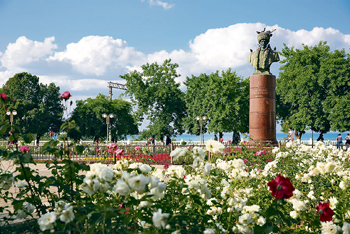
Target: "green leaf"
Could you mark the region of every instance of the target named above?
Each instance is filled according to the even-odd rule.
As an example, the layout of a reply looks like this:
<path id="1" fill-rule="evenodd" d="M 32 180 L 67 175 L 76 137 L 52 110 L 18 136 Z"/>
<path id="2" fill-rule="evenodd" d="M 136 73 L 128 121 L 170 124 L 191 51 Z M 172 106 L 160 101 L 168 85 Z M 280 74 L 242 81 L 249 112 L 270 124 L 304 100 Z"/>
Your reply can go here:
<path id="1" fill-rule="evenodd" d="M 4 135 L 8 130 L 11 126 L 9 124 L 5 124 L 1 126 L 0 131 L 0 135 Z"/>
<path id="2" fill-rule="evenodd" d="M 30 144 L 33 140 L 34 139 L 32 135 L 33 134 L 25 134 L 27 135 L 23 135 L 22 137 L 24 141 L 28 144 Z"/>

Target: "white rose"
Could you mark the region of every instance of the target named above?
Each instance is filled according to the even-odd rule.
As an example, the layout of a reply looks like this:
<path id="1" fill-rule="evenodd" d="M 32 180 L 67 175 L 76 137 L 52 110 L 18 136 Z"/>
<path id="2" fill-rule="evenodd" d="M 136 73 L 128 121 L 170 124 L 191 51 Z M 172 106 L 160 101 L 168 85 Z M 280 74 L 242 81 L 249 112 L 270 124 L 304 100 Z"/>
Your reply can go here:
<path id="1" fill-rule="evenodd" d="M 350 232 L 350 224 L 346 222 L 344 222 L 343 225 L 342 230 L 344 234 L 349 234 Z"/>
<path id="2" fill-rule="evenodd" d="M 29 213 L 33 213 L 35 208 L 34 205 L 30 204 L 32 203 L 24 202 L 23 205 L 22 209 L 27 212 Z"/>
<path id="3" fill-rule="evenodd" d="M 60 217 L 59 217 L 62 222 L 67 223 L 68 223 L 74 220 L 75 216 L 73 211 L 73 207 L 70 205 L 66 205 L 64 210 L 61 213 Z"/>
<path id="4" fill-rule="evenodd" d="M 164 229 L 166 225 L 166 223 L 167 225 L 166 220 L 169 216 L 169 214 L 167 213 L 162 213 L 162 210 L 160 209 L 158 209 L 158 211 L 153 213 L 153 215 L 152 220 L 155 227 L 159 229 L 163 227 Z"/>
<path id="5" fill-rule="evenodd" d="M 297 218 L 299 214 L 295 211 L 291 211 L 290 214 L 290 216 L 294 219 L 296 219 Z"/>
<path id="6" fill-rule="evenodd" d="M 117 193 L 123 196 L 128 196 L 130 193 L 131 192 L 129 187 L 127 183 L 126 182 L 122 180 L 118 180 L 117 184 L 114 186 L 113 190 Z"/>
<path id="7" fill-rule="evenodd" d="M 204 176 L 209 176 L 210 175 L 210 171 L 212 167 L 210 163 L 206 162 L 206 164 L 204 166 L 203 170 Z"/>
<path id="8" fill-rule="evenodd" d="M 139 165 L 139 169 L 144 173 L 148 173 L 151 172 L 152 168 L 148 165 L 144 164 L 140 166 Z"/>
<path id="9" fill-rule="evenodd" d="M 138 192 L 139 193 L 143 193 L 146 189 L 146 185 L 150 182 L 150 178 L 145 176 L 142 174 L 135 176 L 128 179 L 128 183 L 131 189 L 132 189 Z"/>
<path id="10" fill-rule="evenodd" d="M 194 147 L 192 151 L 193 151 L 193 155 L 198 157 L 202 159 L 206 158 L 205 157 L 205 153 L 203 149 L 199 147 Z"/>
<path id="11" fill-rule="evenodd" d="M 113 170 L 106 166 L 107 167 L 104 167 L 100 168 L 100 172 L 99 172 L 98 176 L 100 179 L 100 180 L 109 182 L 110 181 L 112 180 L 114 175 Z"/>
<path id="12" fill-rule="evenodd" d="M 55 212 L 51 212 L 43 215 L 38 219 L 38 223 L 40 227 L 41 230 L 43 231 L 51 229 L 54 227 L 54 223 L 56 220 L 56 216 Z"/>
<path id="13" fill-rule="evenodd" d="M 27 217 L 27 213 L 21 209 L 20 208 L 17 212 L 17 218 L 19 219 L 23 219 Z"/>
<path id="14" fill-rule="evenodd" d="M 264 217 L 262 216 L 260 216 L 256 223 L 258 224 L 256 225 L 263 226 L 266 222 L 266 221 Z"/>
<path id="15" fill-rule="evenodd" d="M 203 233 L 204 234 L 215 234 L 215 230 L 210 228 L 206 228 Z"/>
<path id="16" fill-rule="evenodd" d="M 347 187 L 345 182 L 343 181 L 341 181 L 339 185 L 339 187 L 343 190 L 347 189 L 345 188 Z"/>
<path id="17" fill-rule="evenodd" d="M 185 156 L 188 151 L 188 149 L 186 148 L 179 148 L 181 147 L 177 148 L 170 153 L 170 158 L 171 156 L 174 162 L 175 160 L 175 162 L 181 157 Z"/>
<path id="18" fill-rule="evenodd" d="M 247 225 L 245 224 L 250 224 L 252 221 L 252 216 L 250 214 L 246 213 L 239 217 L 239 223 L 243 224 Z"/>

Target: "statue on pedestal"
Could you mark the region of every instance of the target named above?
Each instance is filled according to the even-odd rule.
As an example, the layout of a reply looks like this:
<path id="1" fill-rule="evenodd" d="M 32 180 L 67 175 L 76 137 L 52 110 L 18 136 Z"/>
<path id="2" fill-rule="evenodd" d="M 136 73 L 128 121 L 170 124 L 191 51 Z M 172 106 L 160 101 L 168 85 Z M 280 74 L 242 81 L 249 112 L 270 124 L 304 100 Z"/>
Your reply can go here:
<path id="1" fill-rule="evenodd" d="M 259 44 L 259 48 L 255 51 L 253 53 L 252 49 L 248 60 L 255 69 L 254 75 L 271 75 L 270 71 L 270 67 L 273 62 L 277 62 L 280 60 L 278 52 L 276 50 L 276 46 L 273 51 L 269 44 L 270 39 L 272 36 L 272 32 L 276 30 L 275 29 L 271 31 L 265 31 L 265 27 L 264 30 L 260 32 L 257 31 L 258 36 L 257 37 Z"/>

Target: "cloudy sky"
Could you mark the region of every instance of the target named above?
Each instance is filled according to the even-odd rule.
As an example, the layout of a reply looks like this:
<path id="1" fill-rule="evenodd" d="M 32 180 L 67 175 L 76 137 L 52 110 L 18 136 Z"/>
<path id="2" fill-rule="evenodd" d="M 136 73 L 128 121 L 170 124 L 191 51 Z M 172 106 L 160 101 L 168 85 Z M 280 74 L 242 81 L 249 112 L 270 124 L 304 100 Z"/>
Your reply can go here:
<path id="1" fill-rule="evenodd" d="M 244 77 L 248 77 L 254 70 L 247 61 L 250 49 L 257 49 L 256 31 L 260 31 L 265 27 L 269 29 L 277 29 L 271 39 L 271 46 L 280 50 L 284 44 L 300 48 L 302 44 L 315 45 L 321 40 L 327 41 L 332 50 L 344 48 L 349 53 L 350 43 L 350 1 L 345 0 L 194 0 L 40 0 L 0 0 L 0 86 L 16 73 L 25 71 L 38 76 L 43 83 L 55 82 L 64 91 L 69 90 L 76 100 L 95 96 L 99 93 L 108 94 L 107 81 L 124 82 L 118 76 L 139 68 L 142 64 L 156 62 L 161 63 L 168 58 L 179 64 L 178 72 L 181 76 L 178 81 L 182 81 L 191 74 L 210 73 L 231 68 Z M 271 70 L 277 77 L 279 64 L 273 64 Z M 114 98 L 123 91 L 114 90 Z"/>

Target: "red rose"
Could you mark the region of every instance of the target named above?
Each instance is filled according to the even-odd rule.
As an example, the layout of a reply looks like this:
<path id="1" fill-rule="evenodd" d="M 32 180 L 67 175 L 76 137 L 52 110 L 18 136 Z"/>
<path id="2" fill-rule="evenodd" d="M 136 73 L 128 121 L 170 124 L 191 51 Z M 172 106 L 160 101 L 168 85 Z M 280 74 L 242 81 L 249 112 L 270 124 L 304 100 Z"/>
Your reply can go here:
<path id="1" fill-rule="evenodd" d="M 325 203 L 319 202 L 319 205 L 316 207 L 317 211 L 320 215 L 320 221 L 326 222 L 327 221 L 331 221 L 332 219 L 333 214 L 334 214 L 333 210 L 329 207 L 329 203 Z"/>
<path id="2" fill-rule="evenodd" d="M 279 174 L 275 179 L 270 181 L 267 185 L 269 186 L 272 193 L 271 195 L 277 199 L 287 199 L 293 196 L 293 192 L 295 189 L 290 181 L 290 180 L 287 176 L 286 178 Z"/>
<path id="3" fill-rule="evenodd" d="M 168 169 L 169 168 L 169 164 L 165 164 L 164 167 L 164 169 Z"/>
<path id="4" fill-rule="evenodd" d="M 7 101 L 7 95 L 4 93 L 0 93 L 0 98 L 5 101 L 6 99 Z"/>
<path id="5" fill-rule="evenodd" d="M 61 99 L 68 100 L 71 96 L 72 98 L 72 96 L 69 91 L 65 91 L 61 96 Z"/>

